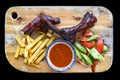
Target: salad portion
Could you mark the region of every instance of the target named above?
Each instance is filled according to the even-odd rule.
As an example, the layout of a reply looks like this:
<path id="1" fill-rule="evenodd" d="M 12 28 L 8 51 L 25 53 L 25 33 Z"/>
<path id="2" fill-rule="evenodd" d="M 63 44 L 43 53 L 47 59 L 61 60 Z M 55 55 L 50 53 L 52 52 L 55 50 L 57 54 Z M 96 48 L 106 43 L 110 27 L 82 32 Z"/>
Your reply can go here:
<path id="1" fill-rule="evenodd" d="M 100 35 L 97 35 L 92 31 L 88 29 L 89 30 L 84 30 L 86 31 L 82 32 L 82 35 L 78 35 L 75 42 L 74 43 L 74 47 L 76 51 L 77 59 L 76 58 L 77 62 L 78 62 L 83 65 L 86 66 L 90 66 L 93 73 L 94 72 L 95 72 L 96 65 L 97 65 L 99 61 L 103 61 L 104 59 L 104 55 L 108 50 L 108 46 L 105 44 L 103 39 L 102 39 Z"/>

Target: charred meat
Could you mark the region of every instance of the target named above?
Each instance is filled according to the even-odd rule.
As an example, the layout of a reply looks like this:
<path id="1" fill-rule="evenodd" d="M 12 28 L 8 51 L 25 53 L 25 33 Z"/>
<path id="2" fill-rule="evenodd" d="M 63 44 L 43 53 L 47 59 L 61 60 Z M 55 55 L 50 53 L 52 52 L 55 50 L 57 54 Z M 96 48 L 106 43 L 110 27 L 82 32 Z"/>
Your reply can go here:
<path id="1" fill-rule="evenodd" d="M 41 14 L 31 22 L 22 29 L 22 30 L 25 34 L 29 34 L 30 33 L 37 27 L 39 27 L 41 31 L 45 32 L 44 33 L 48 32 L 48 29 L 50 29 L 54 31 L 54 32 L 58 34 L 63 38 L 66 40 L 71 41 L 69 42 L 74 42 L 76 38 L 76 33 L 80 31 L 85 30 L 92 27 L 97 22 L 97 18 L 92 14 L 94 13 L 91 13 L 87 12 L 84 16 L 82 20 L 83 21 L 79 21 L 81 22 L 75 26 L 68 28 L 58 29 L 55 25 L 55 24 L 59 24 L 60 22 L 60 18 L 55 18 L 51 16 L 43 14 Z"/>

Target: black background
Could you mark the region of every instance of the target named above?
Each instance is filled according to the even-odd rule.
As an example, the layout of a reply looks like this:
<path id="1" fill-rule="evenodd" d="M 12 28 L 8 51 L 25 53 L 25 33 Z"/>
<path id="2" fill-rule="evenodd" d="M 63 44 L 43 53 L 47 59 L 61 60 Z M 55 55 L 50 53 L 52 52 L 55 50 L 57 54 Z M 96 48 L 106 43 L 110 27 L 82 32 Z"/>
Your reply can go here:
<path id="1" fill-rule="evenodd" d="M 71 0 L 57 1 L 50 1 L 52 0 L 47 1 L 43 0 L 44 1 L 39 0 L 27 1 L 23 0 L 25 1 L 17 0 L 19 1 L 13 0 L 11 0 L 7 1 L 3 0 L 3 2 L 1 1 L 0 3 L 3 3 L 0 6 L 1 6 L 0 11 L 1 16 L 0 19 L 0 75 L 2 79 L 0 80 L 7 79 L 11 80 L 18 79 L 35 79 L 37 78 L 38 80 L 41 79 L 50 79 L 50 80 L 54 79 L 71 80 L 75 79 L 80 80 L 88 79 L 91 80 L 107 79 L 113 79 L 118 77 L 116 76 L 120 69 L 119 63 L 120 58 L 119 47 L 120 42 L 119 44 L 120 37 L 119 33 L 120 29 L 120 23 L 117 21 L 120 21 L 119 10 L 118 6 L 115 5 L 113 1 L 114 0 L 89 0 L 83 1 L 79 0 L 75 0 L 69 1 Z M 15 69 L 10 65 L 5 56 L 4 39 L 4 34 L 5 28 L 4 30 L 5 24 L 5 14 L 8 8 L 14 6 L 55 6 L 53 5 L 60 6 L 103 6 L 107 8 L 111 11 L 113 15 L 113 19 L 114 33 L 114 53 L 113 63 L 111 67 L 108 71 L 101 73 L 68 73 L 64 74 L 56 73 L 58 74 L 38 73 L 29 73 L 21 72 Z"/>

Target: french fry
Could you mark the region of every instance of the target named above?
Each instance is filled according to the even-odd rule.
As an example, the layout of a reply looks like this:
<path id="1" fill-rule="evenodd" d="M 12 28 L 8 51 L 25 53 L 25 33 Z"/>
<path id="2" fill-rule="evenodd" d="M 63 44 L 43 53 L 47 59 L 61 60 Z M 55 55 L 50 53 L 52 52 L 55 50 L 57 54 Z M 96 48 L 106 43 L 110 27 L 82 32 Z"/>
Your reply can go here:
<path id="1" fill-rule="evenodd" d="M 27 35 L 32 43 L 34 40 L 35 39 L 33 39 L 28 35 L 24 34 L 24 32 L 22 30 L 21 33 L 24 37 L 27 37 Z"/>
<path id="2" fill-rule="evenodd" d="M 34 64 L 34 63 L 33 59 L 31 63 L 27 63 L 30 64 Z"/>
<path id="3" fill-rule="evenodd" d="M 46 45 L 47 48 L 50 44 L 55 38 L 53 37 L 52 36 Z"/>
<path id="4" fill-rule="evenodd" d="M 33 55 L 29 58 L 28 63 L 31 63 L 33 59 L 37 56 L 40 51 L 46 44 L 49 40 L 48 38 L 43 41 L 43 42 Z"/>
<path id="5" fill-rule="evenodd" d="M 42 54 L 41 55 L 35 62 L 37 64 L 45 57 L 46 51 Z"/>
<path id="6" fill-rule="evenodd" d="M 40 51 L 39 54 L 32 60 L 35 61 L 38 57 L 39 59 L 39 56 L 46 50 L 44 49 Z"/>
<path id="7" fill-rule="evenodd" d="M 28 34 L 24 34 L 24 33 L 25 32 L 21 31 L 22 36 L 25 38 L 29 35 Z"/>
<path id="8" fill-rule="evenodd" d="M 35 40 L 33 39 L 32 39 L 28 34 L 27 36 L 28 44 L 33 42 Z"/>
<path id="9" fill-rule="evenodd" d="M 41 31 L 40 30 L 40 34 L 45 35 L 45 33 Z"/>
<path id="10" fill-rule="evenodd" d="M 24 47 L 21 47 L 20 52 L 21 57 L 24 52 Z M 25 43 L 25 38 L 23 38 L 23 42 Z"/>
<path id="11" fill-rule="evenodd" d="M 28 34 L 27 37 L 26 35 L 28 46 L 31 42 Z"/>
<path id="12" fill-rule="evenodd" d="M 31 54 L 32 54 L 37 50 L 40 45 L 41 45 L 42 41 L 41 41 L 34 47 L 32 47 L 34 48 L 30 50 Z"/>
<path id="13" fill-rule="evenodd" d="M 32 39 L 29 35 L 29 38 L 31 43 L 35 40 L 33 39 Z"/>
<path id="14" fill-rule="evenodd" d="M 53 36 L 49 33 L 47 33 L 46 35 L 47 37 L 51 37 Z"/>
<path id="15" fill-rule="evenodd" d="M 52 37 L 53 36 L 49 33 L 46 34 L 42 32 L 39 33 L 48 37 Z"/>
<path id="16" fill-rule="evenodd" d="M 48 47 L 50 44 L 55 38 L 53 37 L 52 36 L 50 33 L 44 34 L 46 33 L 40 32 L 40 36 L 38 36 L 35 40 L 33 39 L 28 35 L 24 34 L 23 30 L 21 33 L 23 35 L 23 39 L 22 39 L 18 36 L 16 34 L 15 38 L 18 42 L 19 43 L 15 54 L 14 57 L 16 58 L 20 57 L 18 56 L 20 55 L 24 57 L 24 63 L 26 63 L 26 64 L 37 68 L 41 68 L 41 65 L 36 65 L 40 63 L 39 62 L 45 57 L 46 52 L 46 48 L 44 47 Z"/>
<path id="17" fill-rule="evenodd" d="M 40 69 L 42 67 L 39 65 L 33 64 L 29 64 L 29 65 L 37 68 Z"/>
<path id="18" fill-rule="evenodd" d="M 23 41 L 25 45 L 25 42 L 26 38 L 23 38 Z"/>
<path id="19" fill-rule="evenodd" d="M 14 56 L 14 58 L 18 58 L 20 53 L 20 45 L 18 45 L 16 52 Z"/>
<path id="20" fill-rule="evenodd" d="M 21 57 L 24 53 L 24 48 L 22 47 L 21 47 L 19 56 L 20 55 Z"/>
<path id="21" fill-rule="evenodd" d="M 28 50 L 29 53 L 29 57 L 33 56 L 31 55 L 33 54 L 29 51 Z"/>
<path id="22" fill-rule="evenodd" d="M 23 31 L 22 30 L 21 33 L 24 37 L 25 35 Z"/>
<path id="23" fill-rule="evenodd" d="M 36 37 L 38 38 L 33 41 L 35 42 L 33 42 L 28 45 L 27 46 L 28 51 L 29 50 L 38 42 L 45 36 L 43 35 L 38 36 L 40 37 Z"/>
<path id="24" fill-rule="evenodd" d="M 25 44 L 17 34 L 15 37 L 16 41 L 17 40 L 21 47 L 25 47 Z"/>
<path id="25" fill-rule="evenodd" d="M 25 57 L 24 59 L 24 63 L 27 63 L 27 59 Z"/>
<path id="26" fill-rule="evenodd" d="M 26 47 L 25 48 L 24 57 L 27 58 L 28 56 L 28 51 Z"/>

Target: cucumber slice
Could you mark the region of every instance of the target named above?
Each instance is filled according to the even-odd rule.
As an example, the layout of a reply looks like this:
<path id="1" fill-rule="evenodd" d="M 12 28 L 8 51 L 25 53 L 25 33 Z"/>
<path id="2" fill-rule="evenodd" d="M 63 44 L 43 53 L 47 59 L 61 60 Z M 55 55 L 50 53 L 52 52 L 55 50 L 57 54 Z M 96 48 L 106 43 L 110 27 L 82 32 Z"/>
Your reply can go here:
<path id="1" fill-rule="evenodd" d="M 108 50 L 108 46 L 106 45 L 104 45 L 103 50 L 105 52 L 109 51 Z"/>
<path id="2" fill-rule="evenodd" d="M 75 41 L 74 44 L 80 51 L 86 54 L 86 50 L 84 46 L 83 46 L 77 41 Z"/>
<path id="3" fill-rule="evenodd" d="M 101 61 L 104 60 L 103 54 L 102 56 L 95 48 L 89 49 L 87 48 L 88 51 L 91 56 L 95 59 L 97 59 Z"/>
<path id="4" fill-rule="evenodd" d="M 93 61 L 85 54 L 81 53 L 81 54 L 84 58 L 86 62 L 88 65 L 92 65 L 93 63 Z"/>
<path id="5" fill-rule="evenodd" d="M 100 37 L 100 35 L 94 35 L 92 36 L 87 38 L 87 41 L 92 41 Z"/>
<path id="6" fill-rule="evenodd" d="M 88 65 L 92 65 L 93 63 L 93 61 L 89 58 L 90 57 L 85 54 L 79 51 L 78 48 L 74 47 L 76 52 L 76 56 L 84 63 Z"/>
<path id="7" fill-rule="evenodd" d="M 76 52 L 76 56 L 84 63 L 85 63 L 85 61 L 82 55 L 81 56 L 81 52 L 75 47 L 74 48 Z"/>

